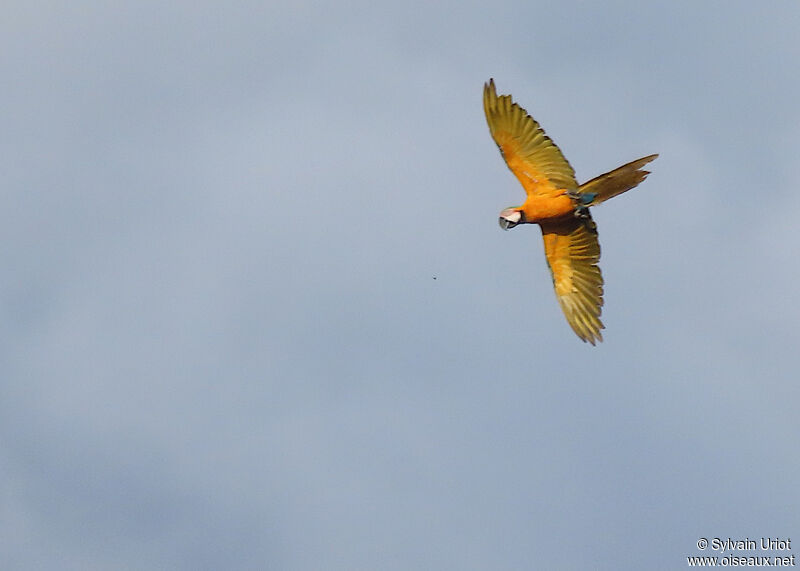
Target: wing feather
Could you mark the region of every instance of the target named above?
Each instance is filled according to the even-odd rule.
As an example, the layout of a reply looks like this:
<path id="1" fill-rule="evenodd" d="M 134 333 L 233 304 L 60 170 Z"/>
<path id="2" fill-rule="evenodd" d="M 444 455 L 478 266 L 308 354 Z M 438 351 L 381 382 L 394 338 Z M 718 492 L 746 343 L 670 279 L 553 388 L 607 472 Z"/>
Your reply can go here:
<path id="1" fill-rule="evenodd" d="M 599 267 L 600 249 L 596 227 L 591 219 L 574 218 L 550 223 L 541 224 L 546 256 L 550 268 L 556 295 L 565 317 L 572 328 L 581 339 L 594 345 L 598 341 L 603 341 L 600 330 L 604 328 L 600 318 L 603 301 L 603 278 Z"/>
<path id="2" fill-rule="evenodd" d="M 574 171 L 560 150 L 546 134 L 539 124 L 521 107 L 512 101 L 511 95 L 497 96 L 493 78 L 484 87 L 484 109 L 491 134 L 510 169 L 520 181 L 528 195 L 558 196 L 565 190 L 573 190 L 578 188 Z"/>

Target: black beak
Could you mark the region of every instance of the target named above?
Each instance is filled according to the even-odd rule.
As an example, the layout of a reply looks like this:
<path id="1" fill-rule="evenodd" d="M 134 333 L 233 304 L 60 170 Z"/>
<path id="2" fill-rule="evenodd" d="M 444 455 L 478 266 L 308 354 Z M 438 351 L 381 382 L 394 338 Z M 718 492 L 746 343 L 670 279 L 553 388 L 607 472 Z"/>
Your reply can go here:
<path id="1" fill-rule="evenodd" d="M 500 227 L 504 230 L 507 230 L 512 228 L 516 226 L 517 224 L 508 220 L 508 219 L 501 217 L 499 219 L 499 223 Z"/>

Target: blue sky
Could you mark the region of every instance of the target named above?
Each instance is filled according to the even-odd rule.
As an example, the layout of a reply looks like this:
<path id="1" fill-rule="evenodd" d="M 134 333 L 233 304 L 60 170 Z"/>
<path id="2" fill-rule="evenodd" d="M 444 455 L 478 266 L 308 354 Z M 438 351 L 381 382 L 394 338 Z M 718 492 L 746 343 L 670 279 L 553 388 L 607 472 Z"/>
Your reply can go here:
<path id="1" fill-rule="evenodd" d="M 0 44 L 3 189 L 0 210 L 0 565 L 5 569 L 672 569 L 684 567 L 699 537 L 795 537 L 800 528 L 798 384 L 800 307 L 797 302 L 800 126 L 800 5 L 781 1 L 757 7 L 747 2 L 674 2 L 658 6 L 632 2 L 302 3 L 13 2 L 5 9 Z M 606 290 L 604 343 L 593 349 L 572 334 L 555 300 L 537 228 L 498 229 L 497 213 L 523 197 L 488 133 L 481 105 L 482 84 L 491 77 L 536 117 L 565 153 L 582 181 L 643 155 L 661 153 L 644 185 L 596 209 Z"/>

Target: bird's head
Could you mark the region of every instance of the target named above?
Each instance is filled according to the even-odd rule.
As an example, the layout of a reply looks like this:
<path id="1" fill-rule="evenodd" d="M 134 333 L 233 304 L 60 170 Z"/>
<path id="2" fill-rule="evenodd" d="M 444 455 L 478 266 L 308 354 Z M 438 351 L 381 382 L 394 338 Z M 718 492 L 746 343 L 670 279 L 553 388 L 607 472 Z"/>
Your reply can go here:
<path id="1" fill-rule="evenodd" d="M 518 207 L 512 207 L 504 209 L 500 214 L 499 221 L 500 226 L 503 230 L 507 230 L 517 225 L 525 222 L 524 212 Z"/>

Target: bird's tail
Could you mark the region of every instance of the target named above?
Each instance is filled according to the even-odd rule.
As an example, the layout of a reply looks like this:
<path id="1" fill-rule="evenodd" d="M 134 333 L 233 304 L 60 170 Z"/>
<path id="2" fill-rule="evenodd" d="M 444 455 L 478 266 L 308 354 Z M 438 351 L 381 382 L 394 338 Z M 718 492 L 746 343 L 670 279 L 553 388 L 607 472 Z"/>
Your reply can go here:
<path id="1" fill-rule="evenodd" d="M 589 200 L 584 201 L 589 205 L 596 205 L 633 188 L 642 182 L 650 172 L 641 169 L 643 166 L 657 158 L 659 154 L 653 154 L 628 163 L 610 172 L 601 175 L 581 185 L 578 192 Z"/>

